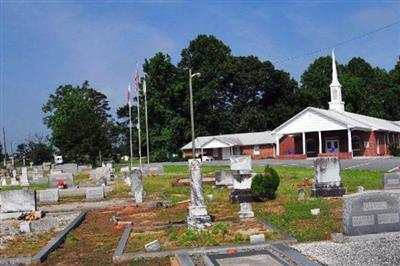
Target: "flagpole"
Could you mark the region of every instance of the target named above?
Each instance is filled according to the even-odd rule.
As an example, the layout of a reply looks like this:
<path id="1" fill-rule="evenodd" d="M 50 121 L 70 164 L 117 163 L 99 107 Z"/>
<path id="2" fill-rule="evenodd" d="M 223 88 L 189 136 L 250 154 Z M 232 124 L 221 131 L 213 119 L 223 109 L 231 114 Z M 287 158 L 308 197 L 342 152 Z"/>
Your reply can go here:
<path id="1" fill-rule="evenodd" d="M 149 161 L 150 156 L 149 151 L 149 138 L 148 125 L 148 121 L 147 104 L 147 89 L 145 77 L 147 76 L 144 76 L 144 85 L 143 89 L 145 100 L 145 118 L 146 136 L 146 140 L 147 158 L 147 164 L 149 168 L 150 159 Z"/>
<path id="2" fill-rule="evenodd" d="M 130 142 L 130 170 L 132 170 L 133 164 L 133 153 L 132 136 L 132 122 L 131 107 L 130 90 L 131 92 L 130 85 L 129 83 L 128 88 L 128 97 L 129 115 L 129 124 Z"/>
<path id="3" fill-rule="evenodd" d="M 139 82 L 138 65 L 137 63 L 136 68 L 137 72 L 136 73 L 137 76 L 135 77 L 136 81 L 137 103 L 137 109 L 138 125 L 137 123 L 138 131 L 138 142 L 139 150 L 138 148 L 139 156 L 139 163 L 141 171 L 142 169 L 142 165 L 141 146 L 141 138 L 140 119 L 140 105 Z"/>

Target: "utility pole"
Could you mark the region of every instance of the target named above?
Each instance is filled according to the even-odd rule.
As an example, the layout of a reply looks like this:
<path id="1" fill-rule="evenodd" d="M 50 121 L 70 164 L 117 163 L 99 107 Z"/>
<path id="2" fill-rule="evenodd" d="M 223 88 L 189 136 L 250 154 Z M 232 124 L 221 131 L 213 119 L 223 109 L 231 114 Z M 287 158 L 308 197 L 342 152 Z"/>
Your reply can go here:
<path id="1" fill-rule="evenodd" d="M 6 142 L 5 129 L 3 126 L 3 136 L 4 152 L 4 167 L 6 167 L 7 155 Z"/>

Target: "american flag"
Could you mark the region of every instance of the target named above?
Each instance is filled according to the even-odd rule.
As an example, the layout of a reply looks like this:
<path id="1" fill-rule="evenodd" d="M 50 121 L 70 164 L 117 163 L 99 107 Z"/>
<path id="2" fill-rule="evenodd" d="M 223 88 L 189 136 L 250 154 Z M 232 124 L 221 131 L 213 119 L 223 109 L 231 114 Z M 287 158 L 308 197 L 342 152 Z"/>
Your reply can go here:
<path id="1" fill-rule="evenodd" d="M 128 84 L 127 99 L 129 107 L 131 104 L 131 88 L 130 84 Z"/>
<path id="2" fill-rule="evenodd" d="M 137 92 L 139 89 L 139 78 L 138 67 L 138 63 L 136 63 L 136 69 L 134 78 L 135 88 Z"/>

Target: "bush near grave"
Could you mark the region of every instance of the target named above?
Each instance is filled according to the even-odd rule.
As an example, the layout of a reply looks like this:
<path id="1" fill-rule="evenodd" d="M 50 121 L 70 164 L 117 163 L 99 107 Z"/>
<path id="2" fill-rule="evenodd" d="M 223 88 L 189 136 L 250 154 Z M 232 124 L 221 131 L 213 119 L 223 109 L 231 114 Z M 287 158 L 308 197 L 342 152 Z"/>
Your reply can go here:
<path id="1" fill-rule="evenodd" d="M 268 165 L 267 165 L 264 170 L 264 174 L 259 174 L 254 177 L 252 183 L 251 188 L 253 195 L 260 199 L 264 200 L 269 199 L 275 199 L 275 193 L 277 190 L 280 182 L 280 178 L 278 174 L 273 168 Z"/>

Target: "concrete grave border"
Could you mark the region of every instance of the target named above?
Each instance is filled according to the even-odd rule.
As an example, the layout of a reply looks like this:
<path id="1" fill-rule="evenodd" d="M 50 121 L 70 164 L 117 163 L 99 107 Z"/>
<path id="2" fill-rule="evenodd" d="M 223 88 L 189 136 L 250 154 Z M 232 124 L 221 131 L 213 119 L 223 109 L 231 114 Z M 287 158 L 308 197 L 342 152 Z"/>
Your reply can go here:
<path id="1" fill-rule="evenodd" d="M 221 254 L 212 254 L 203 256 L 203 260 L 206 266 L 213 266 L 220 265 L 217 261 L 218 259 L 229 258 L 241 257 L 245 257 L 253 255 L 268 255 L 280 263 L 284 266 L 290 266 L 290 264 L 286 261 L 279 257 L 275 254 L 268 250 L 256 250 L 258 251 L 240 252 L 233 254 L 225 254 L 227 253 Z M 207 256 L 208 260 L 204 258 Z"/>
<path id="2" fill-rule="evenodd" d="M 190 249 L 186 249 L 168 250 L 153 252 L 140 252 L 124 253 L 124 251 L 130 235 L 133 229 L 132 225 L 127 225 L 124 230 L 118 243 L 118 245 L 115 251 L 112 259 L 113 263 L 117 263 L 128 262 L 133 260 L 151 258 L 159 257 L 174 256 L 179 259 L 183 254 L 186 259 L 189 255 L 194 255 L 198 254 L 203 255 L 210 253 L 224 253 L 227 249 L 231 248 L 235 248 L 238 252 L 242 252 L 250 250 L 260 250 L 273 247 L 276 244 L 284 244 L 282 243 L 290 244 L 297 243 L 297 240 L 291 237 L 285 233 L 280 230 L 276 230 L 276 228 L 271 226 L 264 221 L 260 221 L 264 226 L 277 232 L 283 236 L 285 240 L 273 240 L 258 244 L 233 244 L 221 246 L 201 247 Z"/>
<path id="3" fill-rule="evenodd" d="M 43 262 L 48 256 L 51 252 L 58 248 L 59 245 L 63 242 L 65 238 L 71 230 L 79 226 L 85 217 L 87 211 L 82 211 L 78 216 L 59 233 L 48 242 L 46 246 L 45 246 L 37 253 L 33 256 L 6 257 L 0 258 L 0 265 L 29 265 L 33 263 L 36 264 Z"/>
<path id="4" fill-rule="evenodd" d="M 79 226 L 80 224 L 84 219 L 86 215 L 87 211 L 82 211 L 73 221 L 58 234 L 53 238 L 50 241 L 47 245 L 43 248 L 34 256 L 33 255 L 32 262 L 35 263 L 39 263 L 44 261 L 52 251 L 53 251 L 62 243 L 63 243 L 66 237 L 71 230 Z"/>

